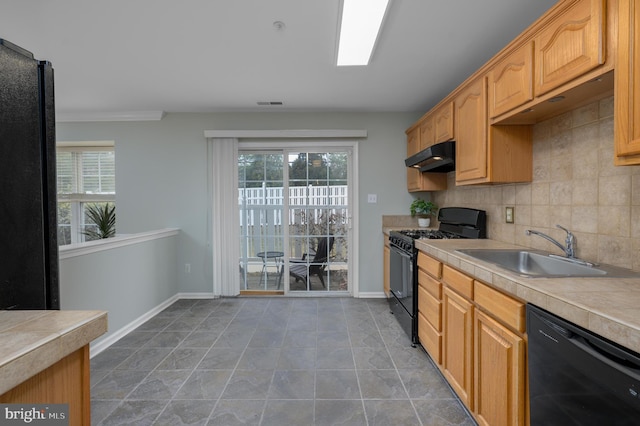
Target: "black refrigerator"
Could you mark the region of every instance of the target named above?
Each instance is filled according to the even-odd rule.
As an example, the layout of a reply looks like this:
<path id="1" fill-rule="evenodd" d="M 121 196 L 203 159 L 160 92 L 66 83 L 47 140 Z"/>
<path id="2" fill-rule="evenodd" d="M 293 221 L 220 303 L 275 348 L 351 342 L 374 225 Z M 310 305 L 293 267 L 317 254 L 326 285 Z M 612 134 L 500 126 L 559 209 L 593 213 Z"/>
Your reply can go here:
<path id="1" fill-rule="evenodd" d="M 56 208 L 55 135 L 55 123 L 53 69 L 49 62 L 34 59 L 33 54 L 5 40 L 0 39 L 0 310 L 60 309 Z"/>

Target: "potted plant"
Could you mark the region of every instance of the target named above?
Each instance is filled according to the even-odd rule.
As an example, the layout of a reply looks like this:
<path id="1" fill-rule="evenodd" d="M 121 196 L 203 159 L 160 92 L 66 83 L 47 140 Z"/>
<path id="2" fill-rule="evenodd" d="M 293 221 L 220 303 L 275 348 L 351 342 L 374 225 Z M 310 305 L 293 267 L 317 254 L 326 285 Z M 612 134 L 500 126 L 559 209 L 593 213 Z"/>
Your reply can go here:
<path id="1" fill-rule="evenodd" d="M 92 223 L 88 223 L 89 226 L 82 232 L 87 238 L 87 240 L 93 240 L 110 238 L 115 236 L 115 219 L 115 205 L 108 203 L 102 205 L 95 203 L 86 205 L 86 214 Z"/>
<path id="2" fill-rule="evenodd" d="M 428 227 L 430 223 L 430 218 L 438 209 L 437 205 L 430 201 L 426 201 L 419 198 L 413 201 L 410 207 L 411 217 L 418 216 L 418 222 L 420 227 Z"/>

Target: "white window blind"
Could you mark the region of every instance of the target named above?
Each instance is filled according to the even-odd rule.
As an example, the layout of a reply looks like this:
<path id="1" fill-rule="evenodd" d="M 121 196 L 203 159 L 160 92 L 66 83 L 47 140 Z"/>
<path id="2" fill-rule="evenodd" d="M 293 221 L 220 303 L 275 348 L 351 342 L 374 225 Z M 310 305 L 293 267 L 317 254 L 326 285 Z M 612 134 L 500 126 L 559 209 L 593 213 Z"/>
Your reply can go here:
<path id="1" fill-rule="evenodd" d="M 96 226 L 86 217 L 85 208 L 88 204 L 115 204 L 115 155 L 113 143 L 88 143 L 84 145 L 79 143 L 59 143 L 57 149 L 57 165 L 58 223 L 58 237 L 59 245 L 77 243 L 85 241 L 84 233 L 89 227 Z"/>

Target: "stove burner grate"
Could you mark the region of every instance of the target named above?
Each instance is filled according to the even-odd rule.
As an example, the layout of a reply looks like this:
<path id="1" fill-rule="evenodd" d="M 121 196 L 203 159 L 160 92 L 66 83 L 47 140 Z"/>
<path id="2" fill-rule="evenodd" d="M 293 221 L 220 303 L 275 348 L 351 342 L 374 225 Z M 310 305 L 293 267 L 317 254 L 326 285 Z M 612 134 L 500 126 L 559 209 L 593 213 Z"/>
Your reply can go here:
<path id="1" fill-rule="evenodd" d="M 398 231 L 402 234 L 410 238 L 415 239 L 446 239 L 461 238 L 458 235 L 444 231 L 431 229 L 427 230 L 413 229 L 415 230 L 406 230 Z"/>

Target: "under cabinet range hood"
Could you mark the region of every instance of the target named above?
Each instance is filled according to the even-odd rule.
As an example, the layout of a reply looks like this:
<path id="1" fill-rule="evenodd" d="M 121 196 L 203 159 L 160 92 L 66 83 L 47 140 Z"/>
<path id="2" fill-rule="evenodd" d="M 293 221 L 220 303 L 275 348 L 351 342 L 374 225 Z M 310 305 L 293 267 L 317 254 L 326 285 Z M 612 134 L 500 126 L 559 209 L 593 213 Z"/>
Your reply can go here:
<path id="1" fill-rule="evenodd" d="M 418 168 L 421 172 L 442 173 L 449 172 L 455 170 L 455 143 L 452 139 L 451 141 L 442 142 L 431 146 L 411 156 L 405 160 L 405 165 L 408 167 Z"/>

